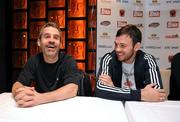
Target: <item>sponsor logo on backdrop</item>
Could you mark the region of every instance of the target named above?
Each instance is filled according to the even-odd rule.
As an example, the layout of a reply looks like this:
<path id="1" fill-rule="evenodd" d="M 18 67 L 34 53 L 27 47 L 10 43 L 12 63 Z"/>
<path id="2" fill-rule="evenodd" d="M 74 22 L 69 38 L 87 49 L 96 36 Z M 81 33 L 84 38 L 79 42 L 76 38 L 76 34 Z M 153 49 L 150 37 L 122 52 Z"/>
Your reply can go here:
<path id="1" fill-rule="evenodd" d="M 108 26 L 112 23 L 109 21 L 103 21 L 99 23 L 101 24 L 99 25 Z"/>
<path id="2" fill-rule="evenodd" d="M 160 17 L 160 11 L 158 10 L 154 11 L 149 11 L 149 17 Z"/>
<path id="3" fill-rule="evenodd" d="M 137 23 L 139 24 L 135 23 L 137 24 L 133 23 L 129 23 L 133 25 L 134 25 L 139 28 L 143 28 L 144 27 L 143 23 Z"/>
<path id="4" fill-rule="evenodd" d="M 161 49 L 161 46 L 145 46 L 146 49 Z"/>
<path id="5" fill-rule="evenodd" d="M 169 4 L 176 3 L 180 3 L 180 0 L 167 0 L 166 3 Z"/>
<path id="6" fill-rule="evenodd" d="M 152 3 L 158 3 L 158 0 L 152 0 Z"/>
<path id="7" fill-rule="evenodd" d="M 176 17 L 176 11 L 177 10 L 174 9 L 170 10 L 170 17 Z"/>
<path id="8" fill-rule="evenodd" d="M 169 46 L 165 46 L 164 49 L 168 49 L 168 50 L 172 48 Z"/>
<path id="9" fill-rule="evenodd" d="M 171 49 L 179 49 L 179 47 L 177 46 L 172 46 Z"/>
<path id="10" fill-rule="evenodd" d="M 152 34 L 148 37 L 148 39 L 153 40 L 159 40 L 160 38 L 161 37 L 157 36 L 158 35 L 154 33 Z"/>
<path id="11" fill-rule="evenodd" d="M 119 11 L 119 15 L 122 17 L 126 16 L 125 15 L 125 10 L 124 9 L 120 9 Z"/>
<path id="12" fill-rule="evenodd" d="M 152 22 L 154 23 L 151 23 L 147 26 L 155 28 L 159 26 L 161 24 L 157 22 Z"/>
<path id="13" fill-rule="evenodd" d="M 129 3 L 129 0 L 116 0 L 117 3 Z"/>
<path id="14" fill-rule="evenodd" d="M 111 9 L 109 8 L 101 8 L 100 14 L 103 15 L 111 15 Z"/>
<path id="15" fill-rule="evenodd" d="M 150 0 L 152 1 L 148 0 L 150 2 L 149 5 L 151 6 L 160 5 L 160 4 L 159 0 Z"/>
<path id="16" fill-rule="evenodd" d="M 127 21 L 117 21 L 117 28 L 120 28 L 126 25 L 127 25 Z"/>
<path id="17" fill-rule="evenodd" d="M 103 32 L 102 34 L 101 32 L 100 38 L 106 39 L 110 39 L 111 35 L 110 37 L 109 34 L 107 32 Z"/>
<path id="18" fill-rule="evenodd" d="M 177 46 L 165 46 L 164 49 L 179 49 L 179 47 Z"/>
<path id="19" fill-rule="evenodd" d="M 143 11 L 135 11 L 134 9 L 133 13 L 133 17 L 143 17 Z"/>
<path id="20" fill-rule="evenodd" d="M 112 50 L 113 47 L 109 45 L 98 45 L 98 48 L 111 48 Z"/>
<path id="21" fill-rule="evenodd" d="M 111 0 L 101 0 L 101 2 L 105 2 L 109 3 L 113 1 Z"/>
<path id="22" fill-rule="evenodd" d="M 167 24 L 167 28 L 178 28 L 179 26 L 179 22 L 177 21 L 168 21 Z"/>
<path id="23" fill-rule="evenodd" d="M 135 25 L 139 28 L 143 28 L 144 27 L 142 23 L 138 23 L 140 24 L 133 24 Z"/>
<path id="24" fill-rule="evenodd" d="M 177 34 L 173 34 L 169 35 L 165 35 L 165 38 L 170 39 L 175 39 L 179 38 L 179 35 Z"/>
<path id="25" fill-rule="evenodd" d="M 143 6 L 143 2 L 142 4 L 141 0 L 134 0 L 134 3 L 133 4 L 137 6 Z"/>

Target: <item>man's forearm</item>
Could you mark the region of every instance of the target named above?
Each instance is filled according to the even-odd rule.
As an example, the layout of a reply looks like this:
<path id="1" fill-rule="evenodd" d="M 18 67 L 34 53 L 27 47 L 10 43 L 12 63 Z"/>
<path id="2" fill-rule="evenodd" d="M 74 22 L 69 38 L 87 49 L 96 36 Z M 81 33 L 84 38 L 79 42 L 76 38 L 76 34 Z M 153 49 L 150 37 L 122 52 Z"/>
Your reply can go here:
<path id="1" fill-rule="evenodd" d="M 40 104 L 52 102 L 63 100 L 74 97 L 76 96 L 78 89 L 78 85 L 71 83 L 69 84 L 64 86 L 54 91 L 40 94 L 40 96 L 39 100 Z"/>

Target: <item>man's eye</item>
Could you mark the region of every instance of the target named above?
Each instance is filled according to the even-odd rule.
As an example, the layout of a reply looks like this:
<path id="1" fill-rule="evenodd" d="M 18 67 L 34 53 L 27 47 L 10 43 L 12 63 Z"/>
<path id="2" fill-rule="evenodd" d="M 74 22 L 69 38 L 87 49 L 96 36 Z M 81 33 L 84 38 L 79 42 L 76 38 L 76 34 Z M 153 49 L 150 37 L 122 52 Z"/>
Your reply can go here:
<path id="1" fill-rule="evenodd" d="M 125 45 L 120 45 L 121 48 L 125 48 Z"/>
<path id="2" fill-rule="evenodd" d="M 50 36 L 48 35 L 44 35 L 44 38 L 50 38 Z"/>
<path id="3" fill-rule="evenodd" d="M 54 36 L 54 39 L 59 39 L 61 37 L 57 36 Z"/>

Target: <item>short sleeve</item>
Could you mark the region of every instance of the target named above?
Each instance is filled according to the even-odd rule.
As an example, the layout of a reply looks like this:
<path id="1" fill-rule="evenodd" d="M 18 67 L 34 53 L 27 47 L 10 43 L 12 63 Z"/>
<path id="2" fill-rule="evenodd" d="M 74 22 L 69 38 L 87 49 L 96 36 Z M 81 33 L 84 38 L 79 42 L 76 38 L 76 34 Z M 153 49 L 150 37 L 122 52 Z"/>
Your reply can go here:
<path id="1" fill-rule="evenodd" d="M 72 57 L 68 56 L 67 56 L 65 60 L 63 60 L 62 64 L 63 62 L 63 68 L 64 72 L 62 78 L 63 76 L 64 85 L 71 83 L 75 83 L 75 84 L 79 85 L 80 80 L 82 77 L 82 76 L 79 72 L 77 68 L 77 66 L 76 62 Z"/>
<path id="2" fill-rule="evenodd" d="M 31 85 L 32 81 L 34 81 L 35 77 L 35 69 L 34 71 L 35 67 L 34 69 L 35 65 L 35 60 L 33 58 L 35 57 L 33 57 L 29 59 L 20 73 L 17 80 L 24 85 L 29 86 Z"/>

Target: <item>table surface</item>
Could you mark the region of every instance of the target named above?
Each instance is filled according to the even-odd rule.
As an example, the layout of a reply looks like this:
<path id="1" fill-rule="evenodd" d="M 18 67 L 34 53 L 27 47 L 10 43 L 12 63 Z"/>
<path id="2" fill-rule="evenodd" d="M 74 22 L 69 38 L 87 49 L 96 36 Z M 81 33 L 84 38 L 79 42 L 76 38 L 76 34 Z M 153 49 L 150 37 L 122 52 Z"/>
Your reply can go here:
<path id="1" fill-rule="evenodd" d="M 31 122 L 35 121 L 50 122 L 57 122 L 55 121 L 61 122 L 65 121 L 66 122 L 74 121 L 75 122 L 128 122 L 122 102 L 118 101 L 107 100 L 99 98 L 93 97 L 75 97 L 67 100 L 50 103 L 39 105 L 34 107 L 24 108 L 18 108 L 13 98 L 11 93 L 3 93 L 1 94 L 0 95 L 0 122 Z"/>
<path id="2" fill-rule="evenodd" d="M 180 122 L 180 101 L 172 101 L 156 102 L 137 102 L 133 101 L 131 102 L 129 101 L 125 103 L 125 109 L 127 117 L 129 121 L 130 122 Z"/>

